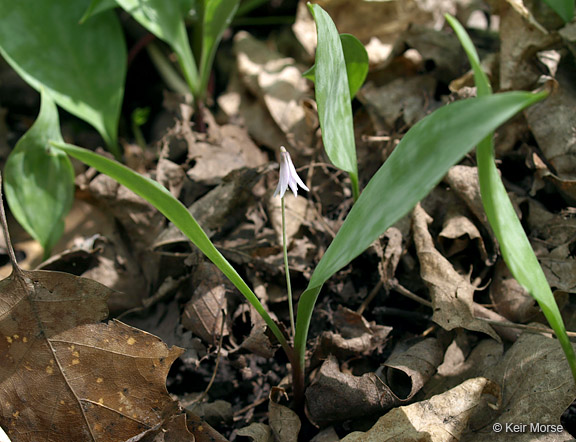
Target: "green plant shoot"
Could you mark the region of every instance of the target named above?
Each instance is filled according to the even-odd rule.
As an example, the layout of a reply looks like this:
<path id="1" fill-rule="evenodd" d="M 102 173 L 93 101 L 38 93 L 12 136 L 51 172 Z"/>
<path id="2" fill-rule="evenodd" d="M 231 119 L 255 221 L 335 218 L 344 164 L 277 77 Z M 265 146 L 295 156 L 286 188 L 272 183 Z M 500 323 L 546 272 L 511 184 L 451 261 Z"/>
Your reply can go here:
<path id="1" fill-rule="evenodd" d="M 13 214 L 22 227 L 35 239 L 40 243 L 44 250 L 44 258 L 49 257 L 51 250 L 64 231 L 64 218 L 72 207 L 74 195 L 74 170 L 67 155 L 49 145 L 50 140 L 62 141 L 59 126 L 58 112 L 54 102 L 48 93 L 42 93 L 41 109 L 38 118 L 29 130 L 22 136 L 9 156 L 5 166 L 4 182 L 7 201 Z"/>
<path id="2" fill-rule="evenodd" d="M 297 311 L 296 335 L 294 343 L 296 356 L 304 364 L 307 336 L 315 303 L 323 285 L 329 278 L 368 248 L 371 243 L 408 212 L 438 184 L 450 167 L 457 163 L 488 134 L 521 110 L 544 98 L 546 93 L 509 92 L 485 97 L 464 100 L 442 107 L 413 126 L 406 134 L 390 156 L 372 178 L 351 210 L 337 234 L 315 269 L 307 288 L 300 298 Z"/>
<path id="3" fill-rule="evenodd" d="M 359 186 L 350 92 L 344 55 L 340 36 L 330 16 L 318 5 L 308 3 L 309 8 L 316 22 L 318 41 L 316 53 L 316 61 L 314 70 L 316 99 L 323 141 L 326 152 L 331 162 L 337 167 L 349 173 L 355 202 L 360 194 Z"/>
<path id="4" fill-rule="evenodd" d="M 494 157 L 493 134 L 489 134 L 478 144 L 476 154 L 478 165 L 478 173 L 482 200 L 489 222 L 500 245 L 502 255 L 511 273 L 522 286 L 536 299 L 549 323 L 555 332 L 565 354 L 576 384 L 576 355 L 567 335 L 561 315 L 549 285 L 510 200 L 497 170 Z M 455 18 L 447 14 L 446 18 L 458 37 L 468 57 L 473 70 L 477 91 L 479 97 L 490 96 L 492 92 L 488 78 L 481 68 L 478 55 L 474 46 L 465 30 Z"/>

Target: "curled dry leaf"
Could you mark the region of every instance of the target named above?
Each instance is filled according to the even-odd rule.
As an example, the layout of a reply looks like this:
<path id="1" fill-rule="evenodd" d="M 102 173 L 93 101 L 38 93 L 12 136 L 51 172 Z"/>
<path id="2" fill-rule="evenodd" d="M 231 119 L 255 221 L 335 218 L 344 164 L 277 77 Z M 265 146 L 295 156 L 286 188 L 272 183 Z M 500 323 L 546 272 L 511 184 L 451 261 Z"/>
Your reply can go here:
<path id="1" fill-rule="evenodd" d="M 341 442 L 382 442 L 389 441 L 406 442 L 419 441 L 442 442 L 454 442 L 459 441 L 461 436 L 466 429 L 469 419 L 478 406 L 482 404 L 482 395 L 489 394 L 499 398 L 499 390 L 497 385 L 485 378 L 480 377 L 467 380 L 458 386 L 444 393 L 423 401 L 407 406 L 396 408 L 380 418 L 376 424 L 367 432 L 354 432 L 345 437 Z"/>
<path id="2" fill-rule="evenodd" d="M 12 275 L 0 283 L 0 357 L 3 362 L 0 368 L 0 422 L 14 442 L 48 440 L 123 441 L 161 423 L 178 408 L 166 392 L 165 379 L 172 363 L 181 353 L 181 349 L 175 347 L 169 348 L 157 337 L 115 321 L 106 324 L 97 322 L 107 317 L 106 299 L 112 290 L 94 281 L 62 273 L 41 271 L 25 272 L 16 267 Z"/>
<path id="3" fill-rule="evenodd" d="M 490 264 L 484 242 L 479 230 L 469 217 L 466 209 L 459 204 L 454 206 L 450 206 L 443 223 L 443 228 L 439 235 L 440 240 L 446 256 L 450 257 L 471 248 L 470 242 L 475 243 L 481 258 L 485 263 Z M 476 251 L 470 253 L 475 255 Z"/>
<path id="4" fill-rule="evenodd" d="M 355 376 L 351 374 L 342 372 L 335 357 L 330 355 L 319 370 L 313 382 L 306 391 L 307 407 L 309 417 L 316 425 L 325 426 L 331 423 L 377 415 L 399 403 L 395 396 L 375 373 L 367 373 L 361 376 Z"/>
<path id="5" fill-rule="evenodd" d="M 328 331 L 323 332 L 320 338 L 320 343 L 314 354 L 314 359 L 325 359 L 330 353 L 340 359 L 344 359 L 354 355 L 369 354 L 376 350 L 382 350 L 388 336 L 392 332 L 392 327 L 388 327 L 368 322 L 362 315 L 340 305 L 334 315 L 334 324 L 339 333 Z"/>
<path id="6" fill-rule="evenodd" d="M 448 260 L 441 255 L 435 248 L 431 235 L 428 231 L 427 222 L 429 217 L 419 204 L 413 210 L 413 222 L 414 240 L 420 265 L 420 272 L 423 279 L 429 288 L 434 310 L 433 315 L 433 320 L 447 331 L 460 327 L 471 330 L 485 333 L 500 342 L 500 338 L 494 330 L 487 324 L 474 318 L 473 311 L 473 300 L 474 288 L 469 282 L 456 272 Z"/>
<path id="7" fill-rule="evenodd" d="M 384 377 L 388 386 L 400 400 L 405 401 L 411 399 L 424 385 L 433 375 L 438 367 L 442 362 L 443 350 L 438 341 L 434 338 L 428 338 L 411 346 L 407 350 L 393 352 L 384 365 Z"/>

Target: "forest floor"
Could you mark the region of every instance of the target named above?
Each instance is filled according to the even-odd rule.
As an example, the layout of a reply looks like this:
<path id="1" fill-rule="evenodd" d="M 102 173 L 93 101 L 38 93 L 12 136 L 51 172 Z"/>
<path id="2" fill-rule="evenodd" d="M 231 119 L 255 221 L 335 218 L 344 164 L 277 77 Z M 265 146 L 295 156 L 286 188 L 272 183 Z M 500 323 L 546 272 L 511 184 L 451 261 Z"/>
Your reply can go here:
<path id="1" fill-rule="evenodd" d="M 53 256 L 44 262 L 39 246 L 9 217 L 15 251 L 23 268 L 66 272 L 101 282 L 114 290 L 108 300 L 109 317 L 158 337 L 170 348 L 144 334 L 140 357 L 147 353 L 162 366 L 150 378 L 150 390 L 166 398 L 165 422 L 130 440 L 376 441 L 401 440 L 571 440 L 559 426 L 562 413 L 576 397 L 576 390 L 565 358 L 537 304 L 509 274 L 480 203 L 474 152 L 469 153 L 416 208 L 325 284 L 315 309 L 308 341 L 305 412 L 291 411 L 290 366 L 281 349 L 267 336 L 265 324 L 229 281 L 192 244 L 153 207 L 107 177 L 76 163 L 76 200 Z M 126 122 L 121 129 L 125 165 L 162 183 L 187 206 L 221 252 L 242 275 L 274 318 L 288 329 L 289 319 L 283 262 L 280 199 L 272 196 L 277 184 L 280 146 L 286 146 L 309 192 L 286 196 L 290 268 L 296 301 L 353 204 L 348 175 L 331 165 L 322 146 L 312 83 L 301 76 L 314 62 L 315 26 L 304 2 L 284 2 L 263 6 L 254 16 L 293 14 L 294 24 L 267 26 L 234 25 L 227 33 L 217 57 L 210 101 L 202 117 L 206 130 L 200 131 L 188 99 L 168 90 L 144 51 L 136 54 L 129 69 L 123 114 L 127 122 L 135 109 L 149 107 L 149 118 L 140 131 L 147 145 L 136 144 L 136 134 Z M 507 189 L 562 310 L 567 329 L 576 331 L 576 205 L 574 26 L 563 27 L 550 11 L 537 10 L 534 17 L 523 16 L 506 1 L 492 2 L 492 10 L 477 2 L 364 2 L 320 1 L 341 31 L 353 34 L 367 46 L 371 62 L 369 76 L 353 103 L 360 185 L 364 187 L 412 125 L 436 109 L 475 93 L 467 59 L 441 14 L 451 11 L 467 26 L 496 91 L 537 89 L 545 78 L 555 83 L 555 93 L 508 122 L 495 135 L 497 163 Z M 0 155 L 4 160 L 40 109 L 38 95 L 4 64 L 0 66 Z M 66 141 L 97 150 L 103 144 L 97 133 L 68 114 L 60 114 Z M 118 379 L 104 388 L 104 400 L 123 384 L 122 376 L 137 376 L 130 361 L 108 360 Z M 1 269 L 4 278 L 12 271 L 8 264 Z"/>

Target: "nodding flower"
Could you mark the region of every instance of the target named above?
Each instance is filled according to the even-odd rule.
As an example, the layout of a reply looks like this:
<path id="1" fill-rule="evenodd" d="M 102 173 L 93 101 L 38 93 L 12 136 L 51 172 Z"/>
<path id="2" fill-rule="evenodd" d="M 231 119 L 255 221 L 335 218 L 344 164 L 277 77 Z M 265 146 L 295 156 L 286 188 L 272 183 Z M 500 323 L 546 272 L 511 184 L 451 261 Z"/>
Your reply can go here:
<path id="1" fill-rule="evenodd" d="M 281 156 L 279 178 L 279 182 L 273 196 L 279 195 L 282 199 L 288 187 L 291 189 L 295 197 L 297 197 L 297 192 L 298 186 L 307 191 L 309 191 L 308 187 L 304 183 L 297 174 L 296 170 L 289 154 L 286 150 L 284 146 L 280 146 Z"/>

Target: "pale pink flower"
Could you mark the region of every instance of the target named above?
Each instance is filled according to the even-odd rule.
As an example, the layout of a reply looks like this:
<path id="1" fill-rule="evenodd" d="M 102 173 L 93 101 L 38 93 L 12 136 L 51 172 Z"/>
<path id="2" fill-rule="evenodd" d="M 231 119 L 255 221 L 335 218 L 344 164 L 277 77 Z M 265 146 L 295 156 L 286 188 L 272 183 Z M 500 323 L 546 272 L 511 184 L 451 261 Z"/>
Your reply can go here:
<path id="1" fill-rule="evenodd" d="M 297 174 L 293 163 L 289 154 L 283 146 L 280 147 L 281 152 L 281 156 L 279 178 L 279 182 L 277 187 L 273 196 L 279 195 L 282 199 L 288 187 L 293 191 L 295 197 L 297 197 L 297 190 L 299 186 L 305 190 L 309 191 L 308 187 L 304 183 Z"/>

